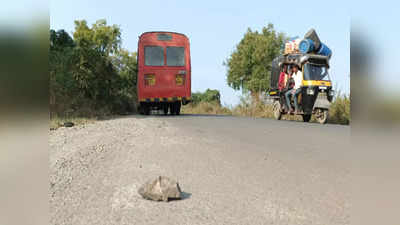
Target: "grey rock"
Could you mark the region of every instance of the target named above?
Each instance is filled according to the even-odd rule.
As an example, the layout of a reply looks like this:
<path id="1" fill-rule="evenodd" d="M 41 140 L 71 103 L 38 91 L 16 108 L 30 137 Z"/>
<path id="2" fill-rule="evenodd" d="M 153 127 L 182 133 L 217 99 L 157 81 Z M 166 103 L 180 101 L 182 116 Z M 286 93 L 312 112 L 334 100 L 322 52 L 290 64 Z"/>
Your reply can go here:
<path id="1" fill-rule="evenodd" d="M 168 200 L 175 199 L 181 199 L 182 197 L 182 193 L 178 183 L 174 180 L 167 177 L 161 176 L 160 176 L 155 179 L 151 180 L 147 182 L 141 187 L 139 188 L 138 193 L 144 198 L 150 200 L 167 202 Z"/>
<path id="2" fill-rule="evenodd" d="M 74 123 L 72 122 L 66 122 L 62 125 L 64 125 L 64 127 L 73 127 L 74 125 Z"/>

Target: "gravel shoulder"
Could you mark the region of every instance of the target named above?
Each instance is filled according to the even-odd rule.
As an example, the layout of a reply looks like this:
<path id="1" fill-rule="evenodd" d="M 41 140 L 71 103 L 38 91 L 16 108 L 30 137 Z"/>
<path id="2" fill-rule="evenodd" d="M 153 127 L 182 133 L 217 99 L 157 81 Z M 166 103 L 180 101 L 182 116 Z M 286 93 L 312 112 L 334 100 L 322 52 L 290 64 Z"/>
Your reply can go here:
<path id="1" fill-rule="evenodd" d="M 350 128 L 346 126 L 310 124 L 286 121 L 218 116 L 183 115 L 178 117 L 168 116 L 129 116 L 68 128 L 60 128 L 50 132 L 50 183 L 49 192 L 51 224 L 189 224 L 349 224 L 349 197 L 347 185 L 349 181 L 349 161 L 346 157 Z M 159 175 L 167 176 L 178 180 L 185 196 L 183 200 L 165 203 L 145 200 L 137 193 L 138 186 Z"/>

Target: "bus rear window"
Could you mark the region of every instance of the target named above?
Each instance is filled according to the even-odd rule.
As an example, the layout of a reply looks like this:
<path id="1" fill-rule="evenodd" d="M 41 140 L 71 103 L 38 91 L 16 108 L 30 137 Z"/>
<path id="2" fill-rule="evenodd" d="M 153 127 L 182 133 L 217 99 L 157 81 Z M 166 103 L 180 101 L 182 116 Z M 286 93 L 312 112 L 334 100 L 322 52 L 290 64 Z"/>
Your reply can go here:
<path id="1" fill-rule="evenodd" d="M 184 47 L 167 47 L 166 51 L 167 59 L 167 66 L 184 66 L 185 64 L 185 54 Z"/>
<path id="2" fill-rule="evenodd" d="M 145 46 L 144 50 L 145 58 L 145 65 L 148 66 L 163 66 L 164 64 L 164 51 L 163 47 L 159 46 Z"/>

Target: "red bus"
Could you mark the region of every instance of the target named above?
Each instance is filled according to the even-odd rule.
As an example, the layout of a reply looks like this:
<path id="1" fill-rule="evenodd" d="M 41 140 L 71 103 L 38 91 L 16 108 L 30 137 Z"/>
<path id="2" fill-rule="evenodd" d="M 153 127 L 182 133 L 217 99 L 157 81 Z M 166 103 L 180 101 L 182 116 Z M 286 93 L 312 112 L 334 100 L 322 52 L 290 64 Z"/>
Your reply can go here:
<path id="1" fill-rule="evenodd" d="M 139 113 L 148 115 L 152 109 L 159 110 L 163 110 L 164 114 L 168 114 L 169 110 L 171 115 L 180 115 L 181 104 L 185 105 L 191 101 L 191 69 L 190 54 L 189 39 L 183 34 L 172 32 L 146 32 L 139 37 L 138 46 L 138 71 L 137 88 L 139 103 Z"/>

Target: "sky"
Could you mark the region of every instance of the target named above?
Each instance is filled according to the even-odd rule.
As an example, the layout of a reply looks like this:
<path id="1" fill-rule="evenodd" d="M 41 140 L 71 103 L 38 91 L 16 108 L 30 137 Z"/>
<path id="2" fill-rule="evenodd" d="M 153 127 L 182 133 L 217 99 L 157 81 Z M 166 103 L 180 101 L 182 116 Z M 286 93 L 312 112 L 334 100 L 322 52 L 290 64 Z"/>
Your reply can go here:
<path id="1" fill-rule="evenodd" d="M 153 0 L 139 1 L 98 0 L 94 1 L 71 0 L 67 1 L 55 0 L 50 2 L 50 29 L 64 29 L 68 32 L 72 33 L 74 29 L 74 20 L 87 20 L 90 25 L 100 19 L 106 19 L 108 24 L 118 24 L 122 30 L 122 47 L 136 52 L 138 37 L 142 33 L 148 31 L 173 31 L 183 33 L 189 37 L 191 45 L 192 79 L 192 91 L 203 91 L 208 88 L 221 90 L 221 102 L 227 105 L 234 105 L 238 103 L 242 91 L 235 91 L 227 85 L 226 74 L 227 68 L 222 64 L 234 50 L 248 28 L 255 30 L 260 30 L 269 23 L 272 23 L 277 31 L 286 33 L 289 37 L 298 36 L 302 37 L 310 28 L 314 28 L 323 42 L 332 49 L 332 53 L 330 74 L 336 89 L 346 93 L 350 93 L 350 11 L 342 7 L 343 5 L 335 1 L 331 3 L 318 4 L 306 3 L 300 5 L 298 1 L 292 4 L 282 5 L 281 1 L 217 1 L 213 0 L 193 1 L 157 1 Z"/>

